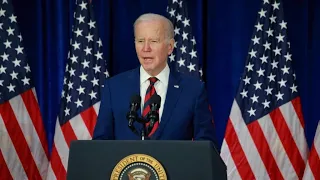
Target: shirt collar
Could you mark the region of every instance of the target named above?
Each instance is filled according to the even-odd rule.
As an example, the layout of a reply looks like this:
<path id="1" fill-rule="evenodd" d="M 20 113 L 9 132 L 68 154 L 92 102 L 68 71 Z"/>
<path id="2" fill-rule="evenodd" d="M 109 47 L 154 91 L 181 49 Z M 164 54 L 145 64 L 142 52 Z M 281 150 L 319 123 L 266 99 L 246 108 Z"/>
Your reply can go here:
<path id="1" fill-rule="evenodd" d="M 165 68 L 156 76 L 155 77 L 166 86 L 168 85 L 168 81 L 170 72 L 170 68 L 169 68 L 168 64 L 166 64 Z M 140 67 L 140 85 L 144 83 L 146 81 L 151 77 L 152 77 L 154 76 L 149 75 L 144 69 L 141 65 Z"/>

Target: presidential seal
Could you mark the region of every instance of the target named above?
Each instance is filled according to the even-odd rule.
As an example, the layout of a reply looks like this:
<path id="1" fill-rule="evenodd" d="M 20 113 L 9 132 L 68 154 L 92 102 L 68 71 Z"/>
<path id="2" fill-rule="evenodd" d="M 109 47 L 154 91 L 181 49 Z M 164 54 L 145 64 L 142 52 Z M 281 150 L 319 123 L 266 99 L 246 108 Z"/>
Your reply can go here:
<path id="1" fill-rule="evenodd" d="M 167 176 L 165 170 L 158 160 L 148 155 L 142 154 L 132 154 L 122 159 L 115 167 L 112 172 L 110 179 L 113 180 L 167 180 Z"/>

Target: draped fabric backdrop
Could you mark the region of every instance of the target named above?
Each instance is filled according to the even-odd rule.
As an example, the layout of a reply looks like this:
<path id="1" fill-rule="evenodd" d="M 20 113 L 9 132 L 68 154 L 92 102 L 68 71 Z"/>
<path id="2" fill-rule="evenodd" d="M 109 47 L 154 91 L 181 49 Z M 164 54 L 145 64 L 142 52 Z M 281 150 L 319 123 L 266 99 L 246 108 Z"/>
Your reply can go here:
<path id="1" fill-rule="evenodd" d="M 233 99 L 237 90 L 240 78 L 244 69 L 244 65 L 256 18 L 261 2 L 256 0 L 231 0 L 227 1 L 209 0 L 196 1 L 188 0 L 188 12 L 191 19 L 190 23 L 197 41 L 198 55 L 204 70 L 204 76 L 216 127 L 218 140 L 221 146 L 224 135 L 225 129 Z M 74 0 L 35 0 L 31 1 L 13 0 L 15 10 L 32 71 L 49 144 L 51 150 L 54 134 L 54 129 L 59 107 L 60 94 L 62 90 L 64 70 L 66 61 L 71 30 Z M 306 135 L 309 146 L 312 144 L 317 123 L 320 118 L 319 110 L 320 92 L 320 54 L 320 32 L 315 30 L 320 28 L 320 13 L 316 13 L 320 8 L 320 2 L 315 0 L 284 0 L 284 6 L 285 18 L 288 23 L 288 28 L 299 91 L 300 91 L 305 122 Z M 95 10 L 97 23 L 104 48 L 104 55 L 107 60 L 109 71 L 111 76 L 136 67 L 139 63 L 135 53 L 133 33 L 133 22 L 141 13 L 152 12 L 166 15 L 167 0 L 92 0 Z"/>

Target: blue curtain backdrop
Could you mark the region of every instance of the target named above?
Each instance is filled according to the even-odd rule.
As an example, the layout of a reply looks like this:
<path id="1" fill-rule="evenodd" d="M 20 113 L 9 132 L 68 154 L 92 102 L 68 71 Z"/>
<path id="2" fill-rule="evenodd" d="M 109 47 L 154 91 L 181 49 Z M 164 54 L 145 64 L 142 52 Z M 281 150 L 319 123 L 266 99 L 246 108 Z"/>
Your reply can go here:
<path id="1" fill-rule="evenodd" d="M 244 64 L 255 23 L 258 10 L 260 10 L 260 1 L 254 0 L 187 0 L 189 14 L 197 42 L 198 55 L 204 68 L 204 78 L 207 88 L 217 130 L 217 135 L 220 145 L 222 142 L 226 125 L 234 96 L 238 87 L 239 80 L 244 68 Z M 34 0 L 30 1 L 18 0 L 13 0 L 15 11 L 17 16 L 33 75 L 33 79 L 36 85 L 37 94 L 48 138 L 50 150 L 53 141 L 56 118 L 59 107 L 59 102 L 63 81 L 63 76 L 67 54 L 72 20 L 74 0 Z M 320 118 L 320 94 L 320 54 L 320 2 L 316 0 L 284 0 L 285 17 L 288 23 L 288 29 L 302 103 L 305 122 L 306 134 L 309 145 L 311 145 L 317 123 Z M 95 10 L 97 23 L 104 46 L 104 55 L 108 62 L 109 71 L 111 76 L 133 68 L 139 65 L 135 52 L 133 40 L 133 22 L 141 13 L 152 12 L 166 15 L 167 0 L 92 0 Z"/>

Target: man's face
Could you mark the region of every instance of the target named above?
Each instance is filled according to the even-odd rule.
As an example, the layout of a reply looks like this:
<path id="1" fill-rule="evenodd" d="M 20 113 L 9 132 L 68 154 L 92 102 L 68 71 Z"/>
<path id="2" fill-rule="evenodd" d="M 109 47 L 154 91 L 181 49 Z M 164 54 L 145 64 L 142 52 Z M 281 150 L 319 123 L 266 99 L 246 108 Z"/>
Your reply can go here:
<path id="1" fill-rule="evenodd" d="M 173 50 L 174 43 L 173 39 L 169 41 L 166 37 L 165 30 L 164 26 L 165 26 L 164 22 L 160 21 L 153 20 L 151 21 L 140 22 L 136 24 L 135 35 L 135 46 L 137 55 L 140 63 L 143 67 L 150 75 L 155 76 L 161 72 L 165 68 L 167 60 L 168 55 L 170 55 Z"/>

